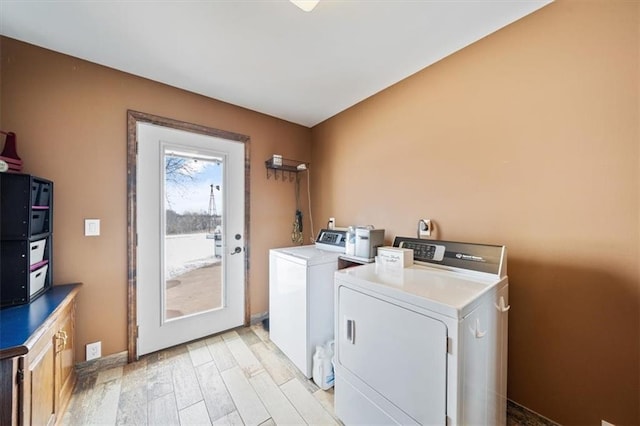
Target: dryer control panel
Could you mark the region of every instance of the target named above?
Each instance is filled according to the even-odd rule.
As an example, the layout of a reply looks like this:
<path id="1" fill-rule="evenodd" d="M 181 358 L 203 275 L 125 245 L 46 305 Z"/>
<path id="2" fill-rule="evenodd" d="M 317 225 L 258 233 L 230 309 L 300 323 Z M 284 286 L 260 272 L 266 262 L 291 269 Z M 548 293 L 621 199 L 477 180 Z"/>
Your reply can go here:
<path id="1" fill-rule="evenodd" d="M 414 253 L 414 261 L 440 265 L 480 272 L 495 274 L 501 277 L 506 275 L 506 247 L 502 246 L 457 242 L 400 237 L 396 237 L 393 244 L 394 247 L 412 249 Z"/>
<path id="2" fill-rule="evenodd" d="M 403 248 L 412 249 L 414 253 L 414 259 L 420 261 L 429 261 L 433 260 L 438 261 L 442 261 L 444 257 L 445 250 L 445 246 L 441 245 L 420 242 L 406 241 L 402 241 L 398 247 Z"/>

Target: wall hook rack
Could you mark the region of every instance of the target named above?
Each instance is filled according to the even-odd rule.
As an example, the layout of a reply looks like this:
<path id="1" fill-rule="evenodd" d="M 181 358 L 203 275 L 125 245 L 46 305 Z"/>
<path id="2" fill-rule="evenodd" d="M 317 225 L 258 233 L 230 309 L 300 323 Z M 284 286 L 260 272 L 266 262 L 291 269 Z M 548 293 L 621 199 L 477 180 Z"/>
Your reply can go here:
<path id="1" fill-rule="evenodd" d="M 283 182 L 287 180 L 291 182 L 295 181 L 299 172 L 306 171 L 310 163 L 302 161 L 283 158 L 281 160 L 281 164 L 274 164 L 273 157 L 265 161 L 267 180 L 273 175 L 275 180 L 282 179 Z"/>

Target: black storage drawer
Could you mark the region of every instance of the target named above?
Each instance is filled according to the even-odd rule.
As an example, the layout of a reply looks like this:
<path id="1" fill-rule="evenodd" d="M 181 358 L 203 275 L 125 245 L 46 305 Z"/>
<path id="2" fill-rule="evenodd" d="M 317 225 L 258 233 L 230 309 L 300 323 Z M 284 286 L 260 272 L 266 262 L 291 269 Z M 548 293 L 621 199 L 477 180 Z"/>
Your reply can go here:
<path id="1" fill-rule="evenodd" d="M 51 191 L 51 184 L 46 182 L 40 182 L 39 185 L 39 189 L 36 203 L 32 204 L 35 206 L 49 206 L 50 195 Z"/>
<path id="2" fill-rule="evenodd" d="M 52 284 L 52 235 L 53 183 L 48 180 L 24 174 L 0 173 L 0 307 L 28 303 L 48 290 Z"/>
<path id="3" fill-rule="evenodd" d="M 31 205 L 33 206 L 37 205 L 38 200 L 38 196 L 40 188 L 40 184 L 37 180 L 32 180 L 31 187 Z"/>
<path id="4" fill-rule="evenodd" d="M 39 234 L 51 232 L 52 219 L 53 183 L 48 180 L 22 174 L 0 173 L 0 239 L 24 239 Z"/>
<path id="5" fill-rule="evenodd" d="M 44 232 L 48 232 L 48 210 L 33 210 L 31 214 L 31 230 L 29 234 L 34 235 L 40 234 Z"/>

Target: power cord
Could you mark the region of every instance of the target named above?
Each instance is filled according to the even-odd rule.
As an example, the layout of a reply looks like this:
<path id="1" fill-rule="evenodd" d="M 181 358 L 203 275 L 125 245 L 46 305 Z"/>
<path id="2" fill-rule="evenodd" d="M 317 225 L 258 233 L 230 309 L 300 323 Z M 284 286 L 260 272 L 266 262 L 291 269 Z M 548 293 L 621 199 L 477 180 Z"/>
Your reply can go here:
<path id="1" fill-rule="evenodd" d="M 313 222 L 311 205 L 310 190 L 310 173 L 308 167 L 307 169 L 307 186 L 309 209 L 310 224 L 311 230 L 310 241 L 312 244 L 315 243 L 315 236 Z"/>
<path id="2" fill-rule="evenodd" d="M 300 208 L 300 198 L 299 177 L 300 176 L 296 175 L 295 188 L 296 210 L 295 215 L 295 219 L 293 223 L 293 231 L 291 237 L 293 243 L 298 244 L 303 244 L 304 240 L 302 231 L 303 225 L 303 221 L 302 212 Z"/>
<path id="3" fill-rule="evenodd" d="M 292 238 L 292 242 L 296 244 L 303 244 L 304 239 L 303 238 L 303 233 L 301 232 L 299 219 L 301 222 L 301 213 L 298 209 L 296 212 L 296 218 L 294 221 L 293 226 L 293 230 L 291 238 Z"/>

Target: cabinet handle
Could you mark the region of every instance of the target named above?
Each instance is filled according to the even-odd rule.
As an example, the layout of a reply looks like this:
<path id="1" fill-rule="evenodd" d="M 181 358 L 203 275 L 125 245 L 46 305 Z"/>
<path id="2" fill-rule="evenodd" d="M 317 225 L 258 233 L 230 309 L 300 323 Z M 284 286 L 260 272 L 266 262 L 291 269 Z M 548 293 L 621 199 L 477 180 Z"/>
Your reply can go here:
<path id="1" fill-rule="evenodd" d="M 347 319 L 346 322 L 346 336 L 347 340 L 353 344 L 355 344 L 355 321 L 351 319 Z"/>
<path id="2" fill-rule="evenodd" d="M 56 337 L 57 347 L 56 352 L 60 352 L 66 348 L 68 337 L 68 336 L 66 332 L 67 331 L 61 330 L 56 333 Z"/>
<path id="3" fill-rule="evenodd" d="M 57 353 L 61 352 L 62 348 L 61 347 L 62 344 L 61 339 L 62 341 L 61 333 L 59 330 L 55 335 L 55 339 L 56 353 Z"/>
<path id="4" fill-rule="evenodd" d="M 506 306 L 504 296 L 501 296 L 499 300 L 499 304 L 497 305 L 496 306 L 499 311 L 503 313 L 509 311 L 510 307 L 510 305 Z"/>
<path id="5" fill-rule="evenodd" d="M 478 317 L 476 320 L 475 337 L 479 339 L 484 337 L 486 335 L 487 331 L 482 332 L 481 330 L 480 332 L 480 321 Z"/>

